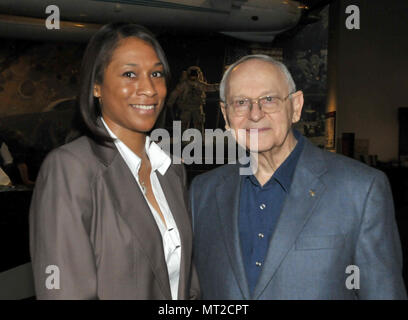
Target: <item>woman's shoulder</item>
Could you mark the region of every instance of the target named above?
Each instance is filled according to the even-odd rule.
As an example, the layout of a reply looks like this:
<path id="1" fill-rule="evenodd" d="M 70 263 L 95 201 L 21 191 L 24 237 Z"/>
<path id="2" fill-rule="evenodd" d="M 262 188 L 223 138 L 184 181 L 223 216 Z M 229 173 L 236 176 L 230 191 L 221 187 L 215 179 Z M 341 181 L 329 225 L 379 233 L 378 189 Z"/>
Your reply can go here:
<path id="1" fill-rule="evenodd" d="M 90 138 L 83 136 L 76 139 L 69 143 L 63 145 L 51 151 L 46 157 L 41 167 L 48 168 L 69 168 L 79 170 L 81 171 L 90 169 L 95 168 L 95 164 L 96 158 L 91 146 Z"/>
<path id="2" fill-rule="evenodd" d="M 77 160 L 83 159 L 92 154 L 92 149 L 90 143 L 90 139 L 86 136 L 82 136 L 66 144 L 62 145 L 55 149 L 50 152 L 47 157 L 75 157 L 79 159 Z"/>

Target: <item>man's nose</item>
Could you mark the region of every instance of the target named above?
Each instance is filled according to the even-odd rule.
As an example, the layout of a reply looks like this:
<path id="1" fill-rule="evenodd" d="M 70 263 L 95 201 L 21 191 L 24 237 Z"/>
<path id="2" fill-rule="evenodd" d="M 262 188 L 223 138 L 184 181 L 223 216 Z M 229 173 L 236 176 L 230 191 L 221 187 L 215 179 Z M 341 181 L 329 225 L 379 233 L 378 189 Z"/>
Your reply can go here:
<path id="1" fill-rule="evenodd" d="M 136 93 L 139 95 L 153 96 L 157 94 L 157 92 L 154 84 L 151 77 L 149 76 L 141 76 L 138 82 Z"/>
<path id="2" fill-rule="evenodd" d="M 259 106 L 257 101 L 253 101 L 252 103 L 252 107 L 250 111 L 249 118 L 253 121 L 259 121 L 264 115 L 264 113 L 260 106 Z"/>

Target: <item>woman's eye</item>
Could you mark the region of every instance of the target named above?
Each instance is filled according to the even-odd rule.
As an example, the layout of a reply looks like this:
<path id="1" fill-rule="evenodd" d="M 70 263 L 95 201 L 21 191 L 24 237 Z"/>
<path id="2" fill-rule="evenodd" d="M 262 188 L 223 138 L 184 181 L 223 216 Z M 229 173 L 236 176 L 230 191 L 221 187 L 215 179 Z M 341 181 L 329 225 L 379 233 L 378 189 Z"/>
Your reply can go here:
<path id="1" fill-rule="evenodd" d="M 123 73 L 123 76 L 131 78 L 136 77 L 135 73 L 130 71 Z"/>
<path id="2" fill-rule="evenodd" d="M 161 71 L 155 71 L 152 73 L 152 77 L 163 77 L 164 75 L 165 74 Z"/>

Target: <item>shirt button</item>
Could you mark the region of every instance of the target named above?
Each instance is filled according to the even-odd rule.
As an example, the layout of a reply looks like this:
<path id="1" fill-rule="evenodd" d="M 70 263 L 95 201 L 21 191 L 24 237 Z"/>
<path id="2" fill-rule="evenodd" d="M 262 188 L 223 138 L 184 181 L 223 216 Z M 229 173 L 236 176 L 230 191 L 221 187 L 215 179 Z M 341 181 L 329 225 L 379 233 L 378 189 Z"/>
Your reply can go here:
<path id="1" fill-rule="evenodd" d="M 264 238 L 264 234 L 263 233 L 259 233 L 258 236 L 260 238 Z"/>
<path id="2" fill-rule="evenodd" d="M 262 211 L 265 207 L 266 209 L 266 205 L 264 204 L 262 204 L 259 206 Z"/>
<path id="3" fill-rule="evenodd" d="M 257 261 L 255 264 L 257 264 L 255 265 L 259 267 L 263 264 L 262 263 Z"/>

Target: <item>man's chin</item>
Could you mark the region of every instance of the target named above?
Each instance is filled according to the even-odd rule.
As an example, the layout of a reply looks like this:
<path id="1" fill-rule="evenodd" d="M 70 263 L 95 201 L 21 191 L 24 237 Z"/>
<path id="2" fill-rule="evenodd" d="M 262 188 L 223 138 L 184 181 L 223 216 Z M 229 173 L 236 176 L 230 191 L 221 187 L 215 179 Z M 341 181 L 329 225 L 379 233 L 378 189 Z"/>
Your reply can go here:
<path id="1" fill-rule="evenodd" d="M 249 152 L 254 153 L 261 153 L 269 151 L 272 149 L 272 146 L 259 145 L 257 146 L 247 145 L 246 148 Z"/>

